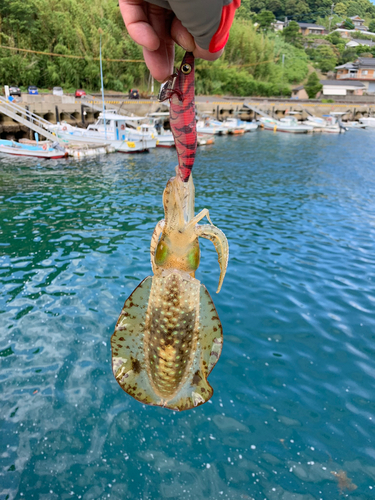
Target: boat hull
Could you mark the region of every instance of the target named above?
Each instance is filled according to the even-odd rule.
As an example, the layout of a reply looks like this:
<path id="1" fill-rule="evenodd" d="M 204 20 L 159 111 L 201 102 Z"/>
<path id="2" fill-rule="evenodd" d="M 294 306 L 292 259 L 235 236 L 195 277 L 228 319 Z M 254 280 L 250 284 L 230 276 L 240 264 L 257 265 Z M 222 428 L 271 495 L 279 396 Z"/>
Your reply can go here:
<path id="1" fill-rule="evenodd" d="M 54 148 L 46 146 L 46 150 L 41 146 L 36 146 L 18 143 L 16 142 L 4 140 L 0 140 L 0 155 L 7 155 L 25 157 L 30 157 L 42 159 L 59 159 L 68 157 L 68 151 L 60 151 Z"/>

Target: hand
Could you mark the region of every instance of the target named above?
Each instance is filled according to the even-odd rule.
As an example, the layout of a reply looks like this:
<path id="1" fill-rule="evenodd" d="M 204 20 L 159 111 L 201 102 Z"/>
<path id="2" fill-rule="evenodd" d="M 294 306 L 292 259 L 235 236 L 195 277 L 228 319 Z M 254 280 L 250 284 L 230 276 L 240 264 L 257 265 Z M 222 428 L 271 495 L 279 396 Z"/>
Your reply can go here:
<path id="1" fill-rule="evenodd" d="M 195 57 L 210 60 L 215 60 L 221 56 L 223 50 L 213 53 L 199 47 L 195 42 L 193 37 L 176 17 L 172 11 L 147 2 L 143 0 L 119 0 L 120 9 L 127 29 L 132 39 L 137 43 L 143 47 L 143 53 L 146 64 L 154 78 L 161 82 L 165 80 L 173 73 L 174 53 L 174 43 L 176 43 L 189 52 L 193 52 Z"/>

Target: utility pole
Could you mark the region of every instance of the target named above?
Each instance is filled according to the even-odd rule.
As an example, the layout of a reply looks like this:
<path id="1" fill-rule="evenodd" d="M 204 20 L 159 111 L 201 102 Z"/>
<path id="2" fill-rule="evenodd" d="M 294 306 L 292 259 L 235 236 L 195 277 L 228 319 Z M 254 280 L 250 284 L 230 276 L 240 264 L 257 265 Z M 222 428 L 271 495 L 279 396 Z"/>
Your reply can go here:
<path id="1" fill-rule="evenodd" d="M 329 18 L 329 33 L 331 29 L 331 21 L 333 17 L 333 11 L 334 5 L 332 2 L 331 9 L 331 16 Z"/>

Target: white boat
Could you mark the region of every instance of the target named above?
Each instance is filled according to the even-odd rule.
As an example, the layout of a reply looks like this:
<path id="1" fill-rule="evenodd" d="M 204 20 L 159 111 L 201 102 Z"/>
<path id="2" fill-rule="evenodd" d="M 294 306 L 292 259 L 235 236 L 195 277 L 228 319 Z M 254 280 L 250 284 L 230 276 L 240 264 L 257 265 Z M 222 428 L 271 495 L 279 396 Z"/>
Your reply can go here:
<path id="1" fill-rule="evenodd" d="M 221 124 L 223 123 L 214 121 L 209 118 L 204 118 L 206 119 L 199 119 L 196 124 L 197 132 L 198 133 L 202 134 L 219 135 L 224 135 L 228 134 L 228 129 Z"/>
<path id="2" fill-rule="evenodd" d="M 0 140 L 0 154 L 28 157 L 51 159 L 55 159 L 64 158 L 68 157 L 68 152 L 63 148 L 50 142 L 44 141 L 37 144 L 22 143 L 14 141 L 6 140 Z"/>
<path id="3" fill-rule="evenodd" d="M 145 121 L 148 120 L 148 124 L 152 133 L 153 133 L 157 140 L 157 147 L 167 147 L 165 148 L 175 147 L 174 137 L 171 131 L 164 128 L 164 121 L 169 120 L 170 112 L 156 112 L 150 114 L 146 116 Z"/>
<path id="4" fill-rule="evenodd" d="M 156 147 L 156 139 L 150 134 L 143 135 L 135 128 L 130 134 L 126 122 L 128 117 L 114 113 L 105 113 L 105 119 L 101 115 L 94 125 L 90 125 L 85 129 L 74 127 L 66 123 L 51 125 L 51 130 L 61 139 L 69 144 L 75 144 L 80 143 L 101 145 L 106 144 L 112 147 L 117 151 L 126 153 L 141 152 Z"/>
<path id="5" fill-rule="evenodd" d="M 317 117 L 313 115 L 309 115 L 304 123 L 314 128 L 314 132 L 333 133 L 342 133 L 346 131 L 343 125 L 340 125 L 339 119 L 335 116 L 327 115 L 323 118 Z"/>
<path id="6" fill-rule="evenodd" d="M 245 125 L 245 132 L 252 132 L 258 129 L 258 123 L 254 122 L 243 122 Z"/>
<path id="7" fill-rule="evenodd" d="M 375 117 L 364 117 L 359 119 L 360 123 L 361 123 L 367 127 L 373 128 L 374 126 L 375 128 Z"/>
<path id="8" fill-rule="evenodd" d="M 305 124 L 300 124 L 295 117 L 290 116 L 288 117 L 284 117 L 279 120 L 269 117 L 261 117 L 259 120 L 262 127 L 266 130 L 271 130 L 275 132 L 298 133 L 307 133 L 313 131 L 313 127 Z"/>
<path id="9" fill-rule="evenodd" d="M 241 124 L 240 124 L 238 119 L 236 118 L 228 118 L 222 122 L 222 126 L 226 128 L 228 130 L 228 134 L 240 135 L 245 133 L 245 127 Z"/>
<path id="10" fill-rule="evenodd" d="M 215 143 L 215 139 L 214 135 L 204 134 L 197 133 L 197 146 L 211 145 Z"/>
<path id="11" fill-rule="evenodd" d="M 246 122 L 241 120 L 237 118 L 228 118 L 222 122 L 222 125 L 229 129 L 229 133 L 238 134 L 254 131 L 258 128 L 258 124 L 254 122 Z"/>
<path id="12" fill-rule="evenodd" d="M 351 129 L 364 129 L 368 126 L 365 124 L 361 123 L 357 121 L 348 121 L 343 123 L 346 128 Z"/>

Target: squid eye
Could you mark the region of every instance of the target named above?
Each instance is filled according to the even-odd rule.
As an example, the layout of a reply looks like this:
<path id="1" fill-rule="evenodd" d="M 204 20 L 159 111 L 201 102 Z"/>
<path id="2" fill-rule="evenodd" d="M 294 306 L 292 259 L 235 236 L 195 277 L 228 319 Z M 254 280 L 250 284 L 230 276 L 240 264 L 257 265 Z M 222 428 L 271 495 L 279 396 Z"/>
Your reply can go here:
<path id="1" fill-rule="evenodd" d="M 192 69 L 191 65 L 190 65 L 186 63 L 183 65 L 182 65 L 181 69 L 182 73 L 187 74 L 189 74 L 190 73 Z"/>
<path id="2" fill-rule="evenodd" d="M 198 268 L 200 261 L 200 254 L 199 245 L 195 245 L 189 252 L 187 255 L 187 258 L 190 269 L 194 271 Z"/>
<path id="3" fill-rule="evenodd" d="M 161 266 L 166 262 L 169 253 L 169 249 L 168 247 L 163 240 L 160 240 L 157 247 L 155 255 L 155 261 L 156 265 Z"/>

